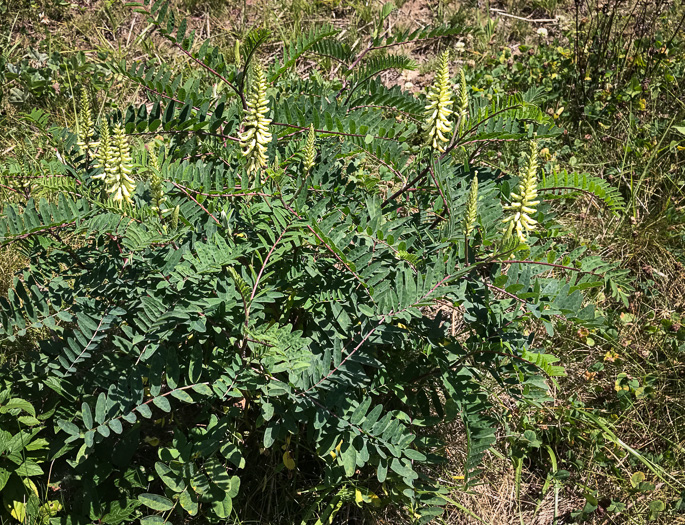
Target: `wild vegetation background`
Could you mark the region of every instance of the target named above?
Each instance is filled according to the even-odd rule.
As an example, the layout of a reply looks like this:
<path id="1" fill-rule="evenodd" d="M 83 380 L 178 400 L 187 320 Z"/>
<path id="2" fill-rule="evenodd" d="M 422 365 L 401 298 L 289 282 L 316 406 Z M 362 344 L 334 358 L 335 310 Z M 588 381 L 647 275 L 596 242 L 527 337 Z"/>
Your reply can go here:
<path id="1" fill-rule="evenodd" d="M 685 523 L 685 267 L 685 7 L 678 1 L 605 0 L 463 1 L 399 0 L 389 23 L 397 28 L 415 28 L 437 23 L 469 27 L 463 36 L 413 45 L 410 53 L 420 66 L 414 71 L 382 73 L 382 81 L 416 93 L 431 84 L 438 55 L 449 48 L 453 77 L 461 67 L 474 93 L 485 98 L 541 87 L 542 107 L 565 132 L 540 154 L 545 167 L 597 175 L 617 188 L 628 205 L 616 216 L 590 196 L 556 202 L 569 242 L 621 265 L 631 276 L 630 286 L 593 298 L 610 327 L 602 330 L 572 329 L 550 336 L 541 326 L 531 323 L 537 346 L 553 349 L 568 373 L 553 384 L 554 403 L 522 408 L 505 396 L 497 400 L 507 413 L 506 431 L 486 457 L 481 485 L 462 489 L 465 435 L 459 424 L 443 430 L 449 459 L 439 475 L 455 489 L 441 523 Z M 114 1 L 2 0 L 0 8 L 0 199 L 11 203 L 22 197 L 22 186 L 35 183 L 15 172 L 18 164 L 37 176 L 58 160 L 45 139 L 45 121 L 34 112 L 38 108 L 65 127 L 74 125 L 77 102 L 72 87 L 97 78 L 98 114 L 142 101 L 141 89 L 117 74 L 93 75 L 105 60 L 134 60 L 145 55 L 178 71 L 193 67 L 152 30 L 143 18 Z M 374 21 L 383 4 L 372 1 L 318 0 L 227 1 L 209 0 L 177 0 L 174 7 L 190 21 L 197 34 L 230 53 L 255 25 L 269 28 L 274 39 L 260 51 L 265 62 L 280 54 L 281 42 L 292 42 L 303 31 L 325 22 L 342 29 L 342 39 L 354 48 L 375 30 Z M 5 296 L 24 260 L 21 253 L 10 247 L 0 249 L 0 295 Z M 399 523 L 407 519 L 390 508 L 382 511 L 338 513 L 338 522 Z M 8 367 L 27 343 L 21 339 L 0 349 L 0 363 Z M 494 152 L 487 161 L 506 172 L 516 172 L 515 156 Z M 274 485 L 272 499 L 279 501 L 279 487 Z M 303 61 L 299 72 L 306 76 L 309 66 Z"/>

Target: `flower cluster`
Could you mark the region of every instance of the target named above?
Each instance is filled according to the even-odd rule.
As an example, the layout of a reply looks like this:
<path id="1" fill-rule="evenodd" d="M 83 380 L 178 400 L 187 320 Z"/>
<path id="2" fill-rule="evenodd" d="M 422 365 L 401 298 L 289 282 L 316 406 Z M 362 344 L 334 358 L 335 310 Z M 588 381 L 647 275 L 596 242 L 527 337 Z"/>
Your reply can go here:
<path id="1" fill-rule="evenodd" d="M 85 87 L 82 87 L 80 101 L 80 108 L 79 117 L 77 123 L 77 134 L 78 140 L 77 144 L 84 153 L 89 154 L 98 144 L 94 139 L 94 126 L 91 111 L 89 97 L 88 93 Z"/>
<path id="2" fill-rule="evenodd" d="M 445 152 L 443 144 L 449 142 L 449 138 L 446 135 L 452 131 L 452 124 L 449 119 L 450 115 L 454 112 L 449 108 L 453 104 L 449 73 L 449 52 L 445 51 L 441 56 L 435 81 L 428 94 L 427 99 L 429 102 L 426 107 L 426 124 L 429 145 L 441 152 Z"/>
<path id="3" fill-rule="evenodd" d="M 169 211 L 163 207 L 167 199 L 164 193 L 163 182 L 160 171 L 160 167 L 158 162 L 157 153 L 155 146 L 155 141 L 149 145 L 149 151 L 150 165 L 152 173 L 150 180 L 151 208 L 158 213 L 160 217 L 162 213 Z M 155 138 L 162 139 L 159 136 Z"/>
<path id="4" fill-rule="evenodd" d="M 464 232 L 467 237 L 469 236 L 475 225 L 477 218 L 478 188 L 478 174 L 476 172 L 472 181 L 466 207 L 463 224 Z"/>
<path id="5" fill-rule="evenodd" d="M 469 100 L 467 87 L 466 80 L 463 68 L 460 71 L 459 100 L 459 134 L 461 134 L 463 127 L 466 122 L 468 115 Z"/>
<path id="6" fill-rule="evenodd" d="M 503 222 L 508 224 L 507 235 L 511 233 L 514 229 L 520 242 L 526 243 L 526 233 L 533 230 L 538 222 L 530 217 L 536 212 L 535 206 L 539 204 L 537 197 L 537 173 L 538 165 L 537 144 L 533 141 L 531 144 L 531 149 L 527 165 L 520 175 L 520 180 L 516 192 L 511 192 L 511 204 L 504 206 L 504 209 L 513 213 L 505 218 Z"/>
<path id="7" fill-rule="evenodd" d="M 248 108 L 242 126 L 244 131 L 239 133 L 240 145 L 242 149 L 243 156 L 247 158 L 247 173 L 266 167 L 267 163 L 266 153 L 268 145 L 272 137 L 268 127 L 271 121 L 265 116 L 269 110 L 266 95 L 266 78 L 260 65 L 256 64 L 254 68 L 254 74 L 251 97 L 246 102 Z"/>
<path id="8" fill-rule="evenodd" d="M 131 196 L 134 190 L 134 181 L 131 177 L 131 159 L 130 150 L 123 127 L 119 122 L 115 125 L 111 136 L 106 121 L 101 127 L 100 143 L 96 157 L 97 162 L 96 167 L 102 168 L 103 172 L 93 177 L 104 180 L 107 192 L 115 202 L 132 203 Z"/>
<path id="9" fill-rule="evenodd" d="M 110 163 L 110 156 L 111 152 L 110 145 L 110 133 L 108 124 L 105 121 L 100 127 L 100 135 L 99 146 L 95 154 L 95 168 L 101 168 L 104 172 L 93 177 L 97 179 L 105 179 L 107 167 Z"/>
<path id="10" fill-rule="evenodd" d="M 315 163 L 316 154 L 315 143 L 315 132 L 313 124 L 311 124 L 305 145 L 304 150 L 304 159 L 303 163 L 305 171 L 308 174 L 310 170 L 314 167 Z"/>

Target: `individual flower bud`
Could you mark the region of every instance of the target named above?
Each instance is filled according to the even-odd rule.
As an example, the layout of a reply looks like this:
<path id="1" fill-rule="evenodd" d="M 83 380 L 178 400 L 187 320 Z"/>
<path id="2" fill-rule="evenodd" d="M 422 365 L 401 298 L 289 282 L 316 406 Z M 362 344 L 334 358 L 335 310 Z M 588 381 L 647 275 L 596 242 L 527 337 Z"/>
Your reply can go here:
<path id="1" fill-rule="evenodd" d="M 315 143 L 315 132 L 313 124 L 311 124 L 304 149 L 304 161 L 303 163 L 305 171 L 308 174 L 310 170 L 314 167 L 315 163 L 316 154 Z"/>
<path id="2" fill-rule="evenodd" d="M 271 121 L 265 116 L 269 111 L 266 95 L 266 78 L 260 65 L 256 64 L 253 71 L 254 75 L 251 95 L 247 101 L 247 110 L 242 125 L 244 131 L 239 133 L 240 144 L 243 155 L 247 160 L 247 174 L 267 166 L 266 151 L 272 137 L 268 127 Z"/>
<path id="3" fill-rule="evenodd" d="M 87 154 L 90 154 L 97 145 L 97 143 L 94 139 L 94 125 L 93 123 L 88 93 L 85 87 L 82 87 L 81 92 L 80 108 L 79 117 L 77 123 L 77 134 L 78 140 L 77 144 L 82 151 Z"/>
<path id="4" fill-rule="evenodd" d="M 477 218 L 478 188 L 478 181 L 477 172 L 476 172 L 471 184 L 464 219 L 464 232 L 467 237 L 469 236 L 475 225 Z"/>
<path id="5" fill-rule="evenodd" d="M 538 222 L 530 217 L 536 212 L 536 207 L 539 203 L 537 196 L 537 172 L 538 166 L 537 157 L 537 145 L 533 140 L 526 169 L 521 171 L 519 183 L 515 192 L 511 192 L 511 204 L 504 206 L 504 210 L 512 212 L 509 216 L 504 219 L 503 223 L 509 223 L 508 228 L 509 232 L 514 229 L 519 240 L 524 243 L 526 242 L 526 233 L 533 230 Z"/>
<path id="6" fill-rule="evenodd" d="M 445 152 L 443 144 L 449 142 L 448 134 L 452 131 L 452 124 L 449 119 L 450 115 L 454 112 L 449 108 L 453 104 L 449 73 L 449 52 L 445 51 L 441 56 L 435 80 L 429 91 L 427 98 L 428 102 L 426 106 L 426 119 L 425 123 L 427 131 L 428 142 L 432 148 L 436 149 L 441 152 Z"/>

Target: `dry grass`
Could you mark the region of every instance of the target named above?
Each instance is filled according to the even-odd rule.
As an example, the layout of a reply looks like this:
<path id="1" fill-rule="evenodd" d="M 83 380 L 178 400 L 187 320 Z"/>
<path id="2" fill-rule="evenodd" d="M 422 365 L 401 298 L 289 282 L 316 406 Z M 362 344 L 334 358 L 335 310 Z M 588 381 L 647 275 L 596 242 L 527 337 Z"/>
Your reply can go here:
<path id="1" fill-rule="evenodd" d="M 10 246 L 5 248 L 0 248 L 0 297 L 5 297 L 12 284 L 15 272 L 23 267 L 26 262 L 25 258 L 14 248 Z"/>

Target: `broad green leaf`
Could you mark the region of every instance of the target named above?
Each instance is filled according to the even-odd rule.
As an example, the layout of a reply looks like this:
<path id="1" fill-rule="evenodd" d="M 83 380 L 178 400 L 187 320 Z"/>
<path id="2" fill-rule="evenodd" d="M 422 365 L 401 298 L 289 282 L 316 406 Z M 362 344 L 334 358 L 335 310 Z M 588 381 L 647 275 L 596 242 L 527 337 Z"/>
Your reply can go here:
<path id="1" fill-rule="evenodd" d="M 12 398 L 2 405 L 0 407 L 0 414 L 5 413 L 11 410 L 22 410 L 35 417 L 36 416 L 36 412 L 32 404 L 27 401 L 23 399 L 17 398 Z"/>
<path id="2" fill-rule="evenodd" d="M 171 406 L 169 400 L 164 396 L 161 396 L 153 398 L 153 404 L 163 411 L 169 413 L 167 412 L 171 412 Z"/>
<path id="3" fill-rule="evenodd" d="M 403 451 L 403 452 L 405 456 L 411 460 L 418 461 L 422 462 L 426 460 L 426 456 L 422 453 L 414 449 L 408 448 Z"/>
<path id="4" fill-rule="evenodd" d="M 232 507 L 232 500 L 227 493 L 223 500 L 220 501 L 216 500 L 212 502 L 212 509 L 217 516 L 222 519 L 228 518 L 231 513 Z"/>
<path id="5" fill-rule="evenodd" d="M 138 500 L 144 505 L 156 511 L 167 511 L 173 508 L 173 502 L 169 499 L 165 497 L 155 494 L 149 493 L 143 493 L 138 496 Z"/>
<path id="6" fill-rule="evenodd" d="M 178 475 L 170 468 L 166 464 L 158 461 L 155 465 L 155 469 L 162 482 L 170 489 L 174 492 L 180 493 L 187 487 L 182 477 Z"/>
<path id="7" fill-rule="evenodd" d="M 123 432 L 123 428 L 122 424 L 119 419 L 113 419 L 108 422 L 108 426 L 117 434 L 121 434 Z"/>
<path id="8" fill-rule="evenodd" d="M 418 478 L 418 474 L 409 466 L 403 463 L 397 458 L 393 458 L 390 464 L 390 468 L 395 472 L 401 476 L 408 479 L 414 479 Z"/>
<path id="9" fill-rule="evenodd" d="M 41 421 L 36 418 L 32 416 L 19 416 L 17 419 L 22 425 L 30 427 L 33 426 L 40 425 Z"/>
<path id="10" fill-rule="evenodd" d="M 265 421 L 270 421 L 274 414 L 274 408 L 272 404 L 268 402 L 265 402 L 261 404 L 262 415 Z"/>
<path id="11" fill-rule="evenodd" d="M 141 416 L 147 419 L 151 418 L 152 416 L 152 412 L 148 404 L 144 404 L 137 406 L 135 409 Z"/>
<path id="12" fill-rule="evenodd" d="M 236 476 L 232 476 L 231 479 L 231 484 L 230 489 L 227 490 L 227 495 L 228 493 L 229 497 L 234 498 L 238 495 L 241 483 L 240 477 Z"/>
<path id="13" fill-rule="evenodd" d="M 179 496 L 179 504 L 187 511 L 189 515 L 193 516 L 197 514 L 199 509 L 198 501 L 195 493 L 186 488 Z"/>
<path id="14" fill-rule="evenodd" d="M 388 464 L 387 460 L 383 459 L 381 459 L 378 466 L 377 471 L 377 478 L 380 483 L 384 483 L 387 477 L 388 465 Z"/>
<path id="15" fill-rule="evenodd" d="M 22 477 L 28 477 L 42 475 L 44 474 L 44 472 L 40 465 L 34 461 L 29 459 L 27 459 L 15 468 L 18 475 Z"/>
<path id="16" fill-rule="evenodd" d="M 7 483 L 7 482 L 12 474 L 12 472 L 0 467 L 0 491 L 4 488 Z"/>
<path id="17" fill-rule="evenodd" d="M 171 396 L 185 403 L 186 403 L 190 404 L 195 402 L 194 400 L 186 390 L 180 390 L 176 389 L 176 390 L 171 391 Z"/>
<path id="18" fill-rule="evenodd" d="M 161 516 L 145 516 L 140 519 L 140 525 L 164 525 L 170 523 Z"/>
<path id="19" fill-rule="evenodd" d="M 59 427 L 67 433 L 73 436 L 79 435 L 80 431 L 78 427 L 74 424 L 66 420 L 58 419 L 56 422 Z"/>
<path id="20" fill-rule="evenodd" d="M 367 396 L 358 406 L 350 417 L 350 423 L 353 425 L 358 425 L 362 424 L 368 410 L 370 406 L 372 401 L 371 396 Z"/>
<path id="21" fill-rule="evenodd" d="M 95 410 L 95 421 L 100 424 L 104 423 L 106 416 L 107 397 L 105 393 L 100 393 L 97 399 Z"/>
<path id="22" fill-rule="evenodd" d="M 351 442 L 348 442 L 343 445 L 340 456 L 341 462 L 345 470 L 346 477 L 351 477 L 354 475 L 356 467 L 356 451 L 354 447 Z"/>
<path id="23" fill-rule="evenodd" d="M 193 385 L 192 389 L 199 394 L 205 396 L 210 397 L 214 395 L 213 390 L 207 385 L 203 383 L 200 383 Z"/>
<path id="24" fill-rule="evenodd" d="M 87 403 L 83 402 L 81 407 L 82 411 L 82 416 L 84 424 L 87 429 L 93 429 L 93 419 L 90 407 Z"/>

